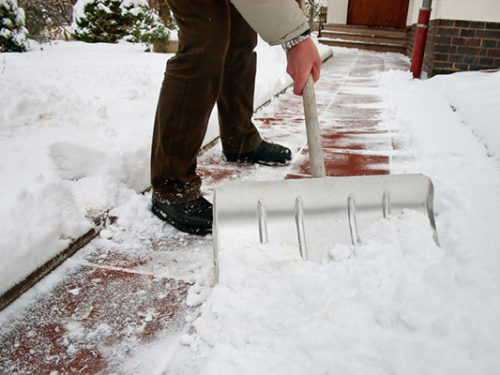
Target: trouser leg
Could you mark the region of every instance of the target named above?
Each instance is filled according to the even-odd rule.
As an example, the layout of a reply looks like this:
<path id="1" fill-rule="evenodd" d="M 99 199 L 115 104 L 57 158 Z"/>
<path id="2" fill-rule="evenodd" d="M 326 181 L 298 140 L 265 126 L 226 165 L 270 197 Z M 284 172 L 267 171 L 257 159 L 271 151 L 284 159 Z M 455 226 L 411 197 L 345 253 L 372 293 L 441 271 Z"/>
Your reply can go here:
<path id="1" fill-rule="evenodd" d="M 254 50 L 257 43 L 257 34 L 231 4 L 230 8 L 231 26 L 229 48 L 225 58 L 223 78 L 221 92 L 217 102 L 219 117 L 219 123 L 222 146 L 225 152 L 238 154 L 254 150 L 262 141 L 258 132 L 251 120 L 253 114 L 254 92 L 256 68 L 256 54 Z"/>
<path id="2" fill-rule="evenodd" d="M 205 135 L 210 114 L 220 93 L 225 60 L 229 46 L 231 19 L 230 5 L 228 1 L 214 0 L 167 0 L 176 19 L 179 29 L 179 51 L 168 63 L 158 103 L 152 144 L 151 165 L 151 181 L 154 192 L 160 194 L 171 203 L 182 203 L 199 197 L 201 181 L 196 172 L 196 159 Z"/>

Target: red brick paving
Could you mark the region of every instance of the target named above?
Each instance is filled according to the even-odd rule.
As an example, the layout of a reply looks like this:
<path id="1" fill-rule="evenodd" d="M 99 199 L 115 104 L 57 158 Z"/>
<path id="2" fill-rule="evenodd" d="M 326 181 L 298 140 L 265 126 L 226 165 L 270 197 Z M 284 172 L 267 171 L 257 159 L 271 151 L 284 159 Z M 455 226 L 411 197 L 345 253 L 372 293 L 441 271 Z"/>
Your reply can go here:
<path id="1" fill-rule="evenodd" d="M 61 280 L 47 290 L 33 293 L 2 312 L 0 367 L 1 374 L 106 374 L 114 371 L 138 347 L 155 340 L 160 335 L 179 333 L 191 321 L 188 316 L 197 314 L 197 307 L 187 307 L 186 298 L 192 281 L 169 277 L 160 271 L 174 264 L 189 265 L 189 254 L 197 247 L 210 251 L 211 237 L 202 238 L 181 234 L 167 228 L 158 238 L 139 241 L 139 248 L 129 252 L 96 247 L 76 263 L 69 273 L 67 265 L 55 271 Z M 389 154 L 397 144 L 390 133 L 378 127 L 379 117 L 385 107 L 376 93 L 378 85 L 372 74 L 387 69 L 408 69 L 408 60 L 401 55 L 339 50 L 331 60 L 324 65 L 321 81 L 315 85 L 327 174 L 331 176 L 381 174 L 389 173 Z M 255 121 L 265 138 L 288 145 L 296 154 L 292 165 L 274 172 L 273 177 L 281 173 L 283 178 L 302 178 L 310 175 L 302 108 L 302 99 L 287 93 L 255 115 Z M 222 161 L 217 147 L 200 158 L 199 172 L 204 181 L 204 190 L 208 192 L 216 185 L 225 180 L 247 178 L 263 178 L 269 169 L 248 165 L 240 166 Z M 116 248 L 124 245 L 116 239 Z"/>

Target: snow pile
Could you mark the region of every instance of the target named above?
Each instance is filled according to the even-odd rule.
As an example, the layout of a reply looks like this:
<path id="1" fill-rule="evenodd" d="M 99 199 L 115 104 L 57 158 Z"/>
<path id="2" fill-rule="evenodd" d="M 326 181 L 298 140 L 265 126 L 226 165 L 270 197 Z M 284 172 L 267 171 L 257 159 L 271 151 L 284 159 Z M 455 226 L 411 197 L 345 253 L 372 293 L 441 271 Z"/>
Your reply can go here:
<path id="1" fill-rule="evenodd" d="M 497 226 L 500 210 L 500 165 L 496 146 L 500 137 L 500 127 L 494 119 L 500 117 L 500 107 L 492 104 L 500 101 L 500 92 L 494 87 L 500 83 L 500 73 L 463 73 L 433 78 L 427 81 L 412 81 L 408 74 L 400 72 L 392 72 L 382 75 L 381 80 L 386 90 L 386 99 L 392 105 L 385 115 L 385 122 L 399 132 L 402 150 L 412 154 L 412 158 L 393 161 L 392 168 L 395 173 L 422 172 L 431 177 L 436 188 L 435 203 L 438 231 L 444 247 L 463 257 L 477 259 L 487 268 L 500 267 L 498 254 Z"/>
<path id="2" fill-rule="evenodd" d="M 467 72 L 438 76 L 426 81 L 412 81 L 409 74 L 401 72 L 389 72 L 381 76 L 389 101 L 393 107 L 399 106 L 398 112 L 408 111 L 407 115 L 400 119 L 399 125 L 410 125 L 409 130 L 416 132 L 422 139 L 417 147 L 443 149 L 450 152 L 453 147 L 458 147 L 457 152 L 467 152 L 463 148 L 472 147 L 480 153 L 485 146 L 490 156 L 500 157 L 500 123 L 497 119 L 500 115 L 500 108 L 498 104 L 500 97 L 499 87 L 500 83 L 500 72 Z M 451 142 L 439 142 L 451 134 L 458 136 L 462 139 Z M 470 137 L 471 130 L 477 137 Z"/>
<path id="3" fill-rule="evenodd" d="M 0 77 L 0 101 L 2 105 L 0 116 L 0 177 L 2 193 L 0 236 L 2 263 L 1 291 L 21 279 L 67 246 L 71 240 L 86 232 L 91 226 L 88 217 L 97 215 L 148 186 L 147 164 L 152 121 L 165 58 L 161 56 L 142 53 L 142 46 L 122 45 L 90 45 L 75 42 L 57 44 L 22 54 L 9 54 L 4 57 L 3 73 Z"/>
<path id="4" fill-rule="evenodd" d="M 500 108 L 499 104 L 500 98 L 500 75 L 498 72 L 494 73 L 474 73 L 470 72 L 457 74 L 452 78 L 448 76 L 436 77 L 433 82 L 439 90 L 443 91 L 446 97 L 449 101 L 452 107 L 462 119 L 465 125 L 470 126 L 472 130 L 486 146 L 490 155 L 500 159 Z"/>
<path id="5" fill-rule="evenodd" d="M 221 261 L 221 279 L 207 303 L 202 308 L 203 317 L 194 323 L 198 332 L 213 348 L 202 374 L 306 374 L 382 374 L 463 373 L 464 369 L 481 369 L 477 373 L 490 373 L 499 363 L 494 354 L 497 337 L 484 322 L 494 324 L 498 310 L 480 309 L 481 297 L 468 294 L 475 288 L 483 288 L 492 294 L 495 286 L 487 284 L 488 279 L 472 280 L 460 274 L 461 270 L 455 259 L 445 257 L 445 251 L 435 246 L 425 216 L 409 211 L 399 216 L 375 223 L 365 234 L 365 243 L 353 249 L 342 246 L 331 249 L 336 259 L 322 264 L 301 261 L 290 249 L 268 248 L 250 249 L 224 254 Z"/>
<path id="6" fill-rule="evenodd" d="M 366 242 L 354 249 L 339 245 L 332 249 L 333 260 L 320 264 L 299 260 L 295 252 L 285 248 L 255 248 L 225 253 L 221 259 L 221 279 L 208 300 L 202 307 L 202 318 L 195 322 L 198 335 L 211 346 L 203 367 L 202 374 L 305 374 L 375 374 L 402 373 L 406 374 L 443 373 L 466 374 L 471 373 L 494 374 L 500 365 L 496 351 L 500 307 L 495 284 L 474 266 L 464 266 L 455 256 L 446 256 L 446 251 L 435 246 L 425 216 L 408 211 L 401 215 L 375 223 L 364 236 Z"/>

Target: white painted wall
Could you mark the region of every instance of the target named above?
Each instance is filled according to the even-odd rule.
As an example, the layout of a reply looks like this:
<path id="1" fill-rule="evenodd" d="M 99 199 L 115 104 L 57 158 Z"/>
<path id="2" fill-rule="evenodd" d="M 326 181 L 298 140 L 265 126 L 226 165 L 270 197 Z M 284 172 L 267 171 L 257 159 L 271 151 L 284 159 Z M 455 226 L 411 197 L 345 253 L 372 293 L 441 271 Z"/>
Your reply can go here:
<path id="1" fill-rule="evenodd" d="M 500 22 L 500 0 L 433 0 L 432 5 L 431 19 L 448 19 L 474 21 Z M 409 25 L 417 23 L 419 10 L 422 6 L 423 0 L 410 0 L 407 24 Z M 333 2 L 338 0 L 329 0 Z"/>
<path id="2" fill-rule="evenodd" d="M 328 11 L 327 18 L 327 23 L 346 24 L 347 20 L 348 0 L 327 0 Z"/>
<path id="3" fill-rule="evenodd" d="M 431 19 L 450 19 L 474 21 L 500 22 L 500 0 L 433 0 L 432 6 Z M 348 0 L 327 0 L 328 10 L 327 22 L 345 24 L 347 19 Z M 407 22 L 407 26 L 417 23 L 419 10 L 422 6 L 423 0 L 410 0 Z"/>

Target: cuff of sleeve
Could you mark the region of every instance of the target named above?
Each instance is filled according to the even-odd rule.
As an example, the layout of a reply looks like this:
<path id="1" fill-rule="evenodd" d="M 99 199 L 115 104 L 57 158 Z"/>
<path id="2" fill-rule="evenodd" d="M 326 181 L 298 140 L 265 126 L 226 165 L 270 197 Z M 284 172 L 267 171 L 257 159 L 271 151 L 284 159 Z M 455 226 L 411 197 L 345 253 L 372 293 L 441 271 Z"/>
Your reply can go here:
<path id="1" fill-rule="evenodd" d="M 310 38 L 311 36 L 311 32 L 309 28 L 308 30 L 303 33 L 300 35 L 286 42 L 281 44 L 282 47 L 285 52 L 287 52 L 293 48 L 295 46 L 306 39 Z"/>

